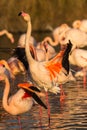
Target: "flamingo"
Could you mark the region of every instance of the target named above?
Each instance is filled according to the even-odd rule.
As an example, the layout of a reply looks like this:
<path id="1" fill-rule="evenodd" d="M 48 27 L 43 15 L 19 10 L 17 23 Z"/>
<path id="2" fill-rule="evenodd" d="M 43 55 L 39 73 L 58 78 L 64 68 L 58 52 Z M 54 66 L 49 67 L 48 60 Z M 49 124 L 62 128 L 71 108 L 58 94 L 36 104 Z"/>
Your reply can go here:
<path id="1" fill-rule="evenodd" d="M 29 66 L 28 65 L 27 59 L 25 54 L 25 48 L 23 47 L 22 49 L 21 47 L 18 47 L 13 50 L 13 56 L 16 56 L 16 58 L 18 58 L 24 65 L 27 73 L 28 72 L 27 74 L 28 74 L 28 77 L 30 76 L 29 74 L 31 74 L 29 73 Z M 42 60 L 42 58 L 39 58 L 37 57 L 37 54 L 40 54 L 39 56 L 42 56 L 43 57 L 43 53 L 41 53 L 41 50 L 40 53 L 37 53 L 37 49 L 32 44 L 30 47 L 31 50 L 30 50 L 33 57 L 35 60 L 40 61 Z M 39 44 L 40 46 L 37 47 L 42 47 L 42 49 L 44 49 L 44 52 L 46 53 L 44 56 L 47 55 L 46 57 L 46 60 L 48 60 L 48 49 L 47 46 L 45 45 L 46 43 L 41 43 L 41 45 Z M 46 102 L 47 102 L 47 106 L 48 106 L 49 127 L 50 126 L 50 106 L 49 106 L 49 101 L 48 101 L 48 93 L 46 93 Z M 40 108 L 40 113 L 42 113 L 42 109 Z M 49 54 L 51 54 L 49 53 Z M 43 52 L 43 51 L 42 51 Z M 41 53 L 41 54 L 40 54 Z"/>
<path id="2" fill-rule="evenodd" d="M 21 89 L 16 92 L 16 94 L 12 95 L 8 100 L 8 96 L 10 89 L 10 84 L 8 79 L 6 75 L 2 74 L 0 74 L 0 80 L 4 80 L 5 82 L 5 89 L 3 95 L 2 104 L 3 102 L 3 107 L 6 111 L 12 115 L 18 115 L 26 112 L 30 110 L 32 107 L 34 103 L 34 100 L 39 103 L 37 104 L 41 104 L 42 107 L 42 104 L 44 108 L 47 109 L 46 105 L 44 104 L 36 94 L 37 93 L 38 93 L 38 96 L 40 92 L 37 92 L 35 94 L 35 89 L 34 91 L 32 90 L 33 86 L 33 85 L 28 83 L 29 88 L 31 85 L 31 88 L 26 91 L 28 89 L 23 90 L 25 89 Z M 30 91 L 30 92 L 27 91 L 31 90 Z M 33 95 L 33 99 L 32 97 Z M 19 85 L 20 87 L 20 84 Z M 41 97 L 41 94 L 40 95 Z"/>
<path id="3" fill-rule="evenodd" d="M 62 32 L 62 34 L 59 38 L 59 41 L 61 45 L 66 45 L 66 44 L 68 41 L 69 39 L 71 41 L 73 45 L 72 50 L 72 51 L 76 48 L 80 48 L 86 46 L 87 46 L 87 34 L 84 32 L 80 30 L 72 28 L 73 29 L 71 29 L 67 31 L 63 34 Z"/>
<path id="4" fill-rule="evenodd" d="M 44 40 L 44 41 L 48 41 L 52 46 L 55 46 L 59 44 L 61 45 L 61 49 L 62 48 L 65 46 L 62 46 L 67 44 L 69 40 L 71 41 L 73 45 L 72 50 L 77 47 L 80 48 L 86 46 L 87 46 L 87 34 L 83 31 L 76 28 L 72 28 L 70 27 L 66 24 L 62 24 L 62 25 L 55 29 L 54 30 L 53 35 L 54 39 L 54 43 L 50 37 L 46 37 Z"/>
<path id="5" fill-rule="evenodd" d="M 5 34 L 6 35 L 9 40 L 10 38 L 11 43 L 14 43 L 14 39 L 13 34 L 9 32 L 5 29 L 0 31 L 0 36 L 1 36 Z"/>
<path id="6" fill-rule="evenodd" d="M 84 20 L 75 20 L 72 24 L 73 28 L 75 28 L 85 32 L 86 34 L 87 32 L 87 19 L 82 19 Z"/>
<path id="7" fill-rule="evenodd" d="M 87 50 L 80 49 L 77 49 L 73 50 L 69 57 L 69 59 L 70 63 L 77 66 L 81 68 L 83 68 L 84 78 L 84 83 L 86 83 L 86 78 L 85 74 L 86 76 L 85 70 L 87 67 Z"/>
<path id="8" fill-rule="evenodd" d="M 22 88 L 18 90 L 15 94 L 8 98 L 8 97 L 10 90 L 10 83 L 8 77 L 5 73 L 5 69 L 7 69 L 4 65 L 2 61 L 0 61 L 0 81 L 4 80 L 5 82 L 5 88 L 3 93 L 3 97 L 2 101 L 3 107 L 9 114 L 14 115 L 18 115 L 26 112 L 30 110 L 35 102 L 36 102 L 40 105 L 46 109 L 47 109 L 46 105 L 44 104 L 38 96 L 43 96 L 45 95 L 41 92 L 40 91 L 40 90 L 33 86 L 34 85 L 28 82 L 29 83 L 19 83 L 18 86 Z M 18 117 L 19 121 L 21 120 Z M 21 126 L 20 124 L 20 128 L 21 130 Z"/>
<path id="9" fill-rule="evenodd" d="M 62 58 L 64 53 L 64 51 L 59 51 L 61 52 L 52 59 L 52 60 L 41 62 L 39 62 L 32 58 L 30 51 L 29 45 L 29 41 L 31 34 L 31 20 L 29 14 L 22 12 L 18 14 L 21 15 L 27 23 L 28 27 L 26 35 L 25 45 L 25 49 L 26 55 L 30 70 L 31 77 L 32 81 L 35 85 L 41 89 L 42 88 L 46 89 L 45 90 L 45 91 L 49 91 L 56 94 L 60 91 L 60 88 L 58 87 L 59 83 L 59 80 L 57 79 L 60 79 L 60 83 L 65 83 L 66 79 L 70 77 L 68 77 L 68 73 L 69 67 L 68 70 L 66 70 L 67 66 L 64 68 L 64 63 L 69 61 L 64 59 L 68 59 L 68 53 L 70 52 L 72 44 L 71 46 L 71 44 L 67 45 L 69 46 L 68 51 L 68 52 L 65 51 L 66 56 L 63 57 L 65 58 Z M 63 80 L 62 78 L 63 76 Z"/>

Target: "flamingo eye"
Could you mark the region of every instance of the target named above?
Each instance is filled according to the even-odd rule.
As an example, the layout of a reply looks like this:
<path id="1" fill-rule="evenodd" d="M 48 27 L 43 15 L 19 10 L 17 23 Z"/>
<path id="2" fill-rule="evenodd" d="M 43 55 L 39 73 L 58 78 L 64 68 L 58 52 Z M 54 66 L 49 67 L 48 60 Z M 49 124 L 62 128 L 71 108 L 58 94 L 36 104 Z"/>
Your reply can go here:
<path id="1" fill-rule="evenodd" d="M 5 67 L 5 65 L 1 65 L 4 67 Z"/>

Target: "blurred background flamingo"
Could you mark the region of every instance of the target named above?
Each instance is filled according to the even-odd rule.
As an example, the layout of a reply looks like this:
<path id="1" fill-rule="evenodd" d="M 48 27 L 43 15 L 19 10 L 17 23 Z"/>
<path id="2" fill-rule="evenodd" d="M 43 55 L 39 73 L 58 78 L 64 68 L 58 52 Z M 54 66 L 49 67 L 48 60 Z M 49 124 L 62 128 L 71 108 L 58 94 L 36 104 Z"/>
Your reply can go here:
<path id="1" fill-rule="evenodd" d="M 11 43 L 14 43 L 14 39 L 13 34 L 9 32 L 5 29 L 0 31 L 0 36 L 5 35 L 6 35 L 9 40 L 10 38 Z"/>
<path id="2" fill-rule="evenodd" d="M 72 24 L 73 28 L 74 28 L 78 29 L 87 33 L 87 19 L 82 19 L 84 20 L 75 20 Z"/>

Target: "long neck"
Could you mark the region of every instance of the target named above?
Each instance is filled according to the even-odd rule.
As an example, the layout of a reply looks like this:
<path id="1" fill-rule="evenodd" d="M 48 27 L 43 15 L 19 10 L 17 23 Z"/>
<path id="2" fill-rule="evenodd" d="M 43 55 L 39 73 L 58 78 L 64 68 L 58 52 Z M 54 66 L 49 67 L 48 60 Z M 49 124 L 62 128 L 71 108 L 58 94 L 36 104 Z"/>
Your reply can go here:
<path id="1" fill-rule="evenodd" d="M 35 62 L 35 61 L 32 56 L 30 52 L 29 41 L 31 34 L 31 21 L 28 21 L 28 26 L 26 35 L 25 44 L 25 49 L 26 55 L 28 62 L 28 64 Z"/>
<path id="2" fill-rule="evenodd" d="M 10 86 L 9 81 L 7 77 L 5 77 L 5 87 L 3 95 L 3 99 L 2 100 L 3 106 L 6 111 L 10 111 L 9 110 L 8 97 L 10 89 Z"/>
<path id="3" fill-rule="evenodd" d="M 51 44 L 49 45 L 56 46 L 58 45 L 58 40 L 53 41 L 52 38 L 49 37 L 48 40 L 49 43 Z"/>

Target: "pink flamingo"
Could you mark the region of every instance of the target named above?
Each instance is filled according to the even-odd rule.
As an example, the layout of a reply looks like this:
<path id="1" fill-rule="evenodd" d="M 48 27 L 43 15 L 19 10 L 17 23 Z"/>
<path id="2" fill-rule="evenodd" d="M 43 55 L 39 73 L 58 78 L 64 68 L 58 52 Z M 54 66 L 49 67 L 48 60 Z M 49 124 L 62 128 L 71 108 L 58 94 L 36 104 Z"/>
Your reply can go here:
<path id="1" fill-rule="evenodd" d="M 45 95 L 41 92 L 39 92 L 41 91 L 32 85 L 34 84 L 28 83 L 22 83 L 17 85 L 22 88 L 18 90 L 15 94 L 8 98 L 8 97 L 10 90 L 10 84 L 9 80 L 7 76 L 4 72 L 5 68 L 6 69 L 4 65 L 3 66 L 3 62 L 0 61 L 0 81 L 4 80 L 5 82 L 5 88 L 3 93 L 3 97 L 2 101 L 3 107 L 6 111 L 12 115 L 18 115 L 26 112 L 30 110 L 32 107 L 34 103 L 35 100 L 39 105 L 40 105 L 44 107 L 46 110 L 47 108 L 45 104 L 44 104 L 38 96 L 43 96 Z"/>

